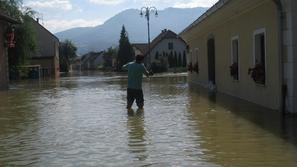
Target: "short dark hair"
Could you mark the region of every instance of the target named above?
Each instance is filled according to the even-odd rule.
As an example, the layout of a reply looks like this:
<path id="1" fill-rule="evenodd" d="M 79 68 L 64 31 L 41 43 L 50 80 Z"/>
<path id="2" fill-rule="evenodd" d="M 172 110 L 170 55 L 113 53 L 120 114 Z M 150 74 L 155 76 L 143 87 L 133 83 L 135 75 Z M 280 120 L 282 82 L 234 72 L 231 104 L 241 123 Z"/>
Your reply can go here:
<path id="1" fill-rule="evenodd" d="M 141 63 L 144 59 L 144 56 L 139 54 L 137 55 L 136 55 L 135 59 L 137 63 Z"/>

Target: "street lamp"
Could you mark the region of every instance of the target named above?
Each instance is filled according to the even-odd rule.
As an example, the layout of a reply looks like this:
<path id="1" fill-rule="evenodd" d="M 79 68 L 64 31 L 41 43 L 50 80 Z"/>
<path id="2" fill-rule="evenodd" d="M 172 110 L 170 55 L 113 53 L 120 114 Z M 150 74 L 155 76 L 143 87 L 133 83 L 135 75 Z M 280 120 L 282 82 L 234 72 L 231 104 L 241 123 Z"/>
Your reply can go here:
<path id="1" fill-rule="evenodd" d="M 151 66 L 150 48 L 150 22 L 149 24 L 150 18 L 150 14 L 151 12 L 156 14 L 154 15 L 157 16 L 158 16 L 157 8 L 155 7 L 142 7 L 140 11 L 140 15 L 143 16 L 144 14 L 146 19 L 147 19 L 148 35 L 148 51 L 149 65 Z"/>

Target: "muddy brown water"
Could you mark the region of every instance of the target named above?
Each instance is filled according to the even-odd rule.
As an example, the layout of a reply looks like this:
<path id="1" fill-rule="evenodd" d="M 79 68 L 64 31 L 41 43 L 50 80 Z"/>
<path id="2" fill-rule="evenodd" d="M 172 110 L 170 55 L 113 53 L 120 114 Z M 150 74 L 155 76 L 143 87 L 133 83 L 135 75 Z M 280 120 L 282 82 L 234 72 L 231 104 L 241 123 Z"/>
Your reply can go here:
<path id="1" fill-rule="evenodd" d="M 156 76 L 150 79 L 144 79 L 143 87 L 145 98 L 145 104 L 144 111 L 138 111 L 135 104 L 133 113 L 127 113 L 125 108 L 127 79 L 124 75 L 106 74 L 93 74 L 89 75 L 63 77 L 57 81 L 25 81 L 12 83 L 10 90 L 0 92 L 0 166 L 154 166 L 158 167 L 175 166 L 230 167 L 297 167 L 297 119 L 293 117 L 283 117 L 277 113 L 260 107 L 222 94 L 212 95 L 204 89 L 187 85 L 187 78 L 185 74 L 177 75 L 170 74 Z"/>

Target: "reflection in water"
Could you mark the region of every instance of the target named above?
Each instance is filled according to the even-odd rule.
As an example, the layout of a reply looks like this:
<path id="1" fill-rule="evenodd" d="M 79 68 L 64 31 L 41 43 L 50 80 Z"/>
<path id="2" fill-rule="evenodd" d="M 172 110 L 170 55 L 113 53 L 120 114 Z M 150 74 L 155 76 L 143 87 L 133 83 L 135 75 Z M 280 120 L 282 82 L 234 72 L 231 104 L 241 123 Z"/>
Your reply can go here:
<path id="1" fill-rule="evenodd" d="M 170 75 L 156 76 L 150 79 L 144 79 L 143 87 L 145 99 L 144 112 L 134 111 L 128 114 L 126 108 L 126 97 L 127 77 L 115 74 L 96 74 L 94 75 L 74 75 L 63 78 L 59 81 L 21 82 L 13 84 L 11 90 L 0 93 L 0 166 L 155 166 L 185 166 L 214 167 L 295 167 L 297 163 L 297 119 L 292 117 L 281 117 L 277 114 L 255 105 L 220 94 L 213 96 L 203 89 L 188 88 L 187 77 Z"/>
<path id="2" fill-rule="evenodd" d="M 207 150 L 204 154 L 211 155 L 208 160 L 224 166 L 234 166 L 243 167 L 258 166 L 277 167 L 282 166 L 291 167 L 296 166 L 297 162 L 296 157 L 297 153 L 296 144 L 296 123 L 295 127 L 285 128 L 282 123 L 284 120 L 281 115 L 255 105 L 222 94 L 218 94 L 214 97 L 209 95 L 205 90 L 191 88 L 192 92 L 190 106 L 190 118 L 195 120 L 197 128 L 204 142 L 200 145 Z M 294 130 L 289 133 L 286 132 L 289 129 Z M 196 92 L 200 94 L 200 96 L 196 96 Z M 287 129 L 286 131 L 282 129 Z"/>
<path id="3" fill-rule="evenodd" d="M 147 158 L 146 151 L 146 141 L 145 137 L 146 133 L 144 126 L 144 110 L 142 110 L 138 109 L 135 113 L 133 109 L 132 110 L 128 110 L 128 119 L 127 123 L 129 139 L 129 143 L 128 144 L 130 152 L 134 154 L 136 159 L 139 161 L 143 161 Z"/>

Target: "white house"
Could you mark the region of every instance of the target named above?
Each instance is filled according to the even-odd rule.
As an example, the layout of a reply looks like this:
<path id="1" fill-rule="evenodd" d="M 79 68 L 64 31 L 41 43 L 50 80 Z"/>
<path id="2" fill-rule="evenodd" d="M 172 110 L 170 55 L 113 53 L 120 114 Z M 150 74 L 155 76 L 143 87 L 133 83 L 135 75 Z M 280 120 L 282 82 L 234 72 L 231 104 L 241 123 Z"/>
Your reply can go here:
<path id="1" fill-rule="evenodd" d="M 148 49 L 147 44 L 134 44 L 132 45 L 136 54 L 139 53 L 145 55 L 146 57 L 145 61 L 147 65 L 151 66 L 154 71 L 155 68 L 155 72 L 161 72 L 166 71 L 171 68 L 184 67 L 186 67 L 187 62 L 186 57 L 187 45 L 185 41 L 179 36 L 177 34 L 170 30 L 165 29 L 151 42 L 150 49 L 150 54 L 148 53 Z"/>

